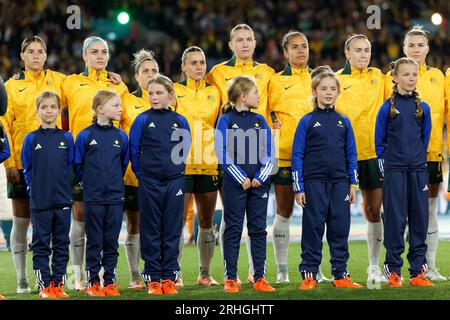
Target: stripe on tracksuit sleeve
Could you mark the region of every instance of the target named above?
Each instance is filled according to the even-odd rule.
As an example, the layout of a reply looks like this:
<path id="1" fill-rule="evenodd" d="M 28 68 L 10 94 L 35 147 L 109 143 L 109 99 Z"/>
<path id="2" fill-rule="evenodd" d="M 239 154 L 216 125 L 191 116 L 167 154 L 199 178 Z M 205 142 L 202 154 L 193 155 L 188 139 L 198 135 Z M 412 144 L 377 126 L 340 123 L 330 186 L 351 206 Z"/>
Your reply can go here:
<path id="1" fill-rule="evenodd" d="M 270 128 L 267 123 L 264 117 L 258 115 L 262 120 L 263 125 L 261 130 L 264 130 L 264 134 L 262 136 L 264 147 L 265 155 L 261 162 L 262 166 L 259 171 L 255 174 L 255 178 L 261 183 L 266 182 L 268 178 L 269 178 L 273 168 L 275 160 L 274 156 L 275 154 L 275 149 L 273 137 Z"/>
<path id="2" fill-rule="evenodd" d="M 296 129 L 293 142 L 292 153 L 292 171 L 293 189 L 295 193 L 300 193 L 304 192 L 303 177 L 303 167 L 304 157 L 306 145 L 306 138 L 309 125 L 312 115 L 306 114 L 300 121 Z"/>
<path id="3" fill-rule="evenodd" d="M 218 159 L 219 164 L 222 164 L 224 171 L 228 173 L 238 184 L 242 184 L 248 176 L 238 165 L 234 164 L 228 153 L 227 146 L 227 131 L 229 127 L 229 120 L 227 115 L 222 115 L 219 119 L 215 133 L 215 152 Z"/>
<path id="4" fill-rule="evenodd" d="M 347 117 L 343 117 L 346 124 L 346 152 L 347 168 L 350 180 L 350 184 L 354 184 L 354 185 L 358 184 L 357 163 L 357 155 L 356 144 L 353 129 L 350 121 Z"/>
<path id="5" fill-rule="evenodd" d="M 140 168 L 140 164 L 141 142 L 145 123 L 147 119 L 148 115 L 145 113 L 141 113 L 134 121 L 130 129 L 130 133 L 129 134 L 130 138 L 129 142 L 130 156 L 132 170 L 138 179 L 139 179 Z"/>
<path id="6" fill-rule="evenodd" d="M 32 178 L 32 160 L 33 144 L 32 146 L 34 135 L 30 133 L 26 135 L 26 136 L 23 143 L 21 155 L 21 163 L 22 161 L 24 172 L 23 170 L 24 177 L 27 187 L 27 191 L 30 190 L 31 186 Z"/>

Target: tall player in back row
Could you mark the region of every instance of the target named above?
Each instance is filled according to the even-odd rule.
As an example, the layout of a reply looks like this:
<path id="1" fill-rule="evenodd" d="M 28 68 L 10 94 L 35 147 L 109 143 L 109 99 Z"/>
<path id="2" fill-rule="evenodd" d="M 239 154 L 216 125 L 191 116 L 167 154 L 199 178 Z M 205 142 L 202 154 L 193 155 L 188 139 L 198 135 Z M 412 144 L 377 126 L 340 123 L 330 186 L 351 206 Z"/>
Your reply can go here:
<path id="1" fill-rule="evenodd" d="M 443 73 L 438 69 L 426 65 L 426 58 L 429 52 L 428 37 L 428 32 L 420 26 L 415 26 L 405 34 L 403 46 L 403 51 L 406 57 L 416 61 L 419 66 L 417 85 L 417 91 L 423 101 L 429 105 L 431 114 L 432 128 L 430 140 L 427 152 L 427 164 L 429 176 L 428 192 L 429 212 L 429 223 L 426 243 L 427 247 L 426 259 L 428 266 L 428 271 L 426 275 L 430 280 L 437 281 L 444 281 L 447 279 L 440 274 L 436 264 L 436 256 L 439 237 L 437 215 L 437 199 L 439 191 L 439 184 L 443 181 L 442 172 L 442 163 L 443 159 L 442 152 L 444 120 L 445 116 L 445 96 L 444 83 L 445 79 Z M 392 77 L 389 71 L 386 81 L 386 95 L 390 96 L 392 89 Z"/>
<path id="2" fill-rule="evenodd" d="M 235 77 L 241 75 L 246 75 L 253 76 L 256 80 L 256 84 L 258 88 L 259 98 L 259 104 L 255 112 L 263 115 L 268 123 L 267 103 L 268 99 L 268 84 L 275 71 L 266 64 L 260 64 L 253 60 L 253 56 L 256 45 L 256 40 L 252 28 L 246 24 L 237 24 L 230 32 L 230 37 L 229 46 L 234 56 L 229 60 L 214 66 L 210 72 L 206 77 L 207 81 L 217 86 L 221 93 L 223 102 L 228 100 L 227 92 L 229 81 Z M 244 238 L 246 242 L 249 261 L 249 273 L 248 282 L 253 283 L 253 267 L 250 248 L 249 237 L 245 236 Z M 219 240 L 223 254 L 223 233 L 225 229 L 224 219 L 222 214 L 221 226 L 219 232 Z"/>
<path id="3" fill-rule="evenodd" d="M 359 187 L 363 197 L 364 211 L 368 224 L 367 239 L 369 256 L 368 281 L 375 282 L 385 281 L 379 266 L 379 259 L 383 236 L 383 227 L 380 213 L 382 201 L 382 192 L 383 178 L 379 168 L 374 142 L 377 111 L 384 100 L 384 85 L 385 77 L 378 68 L 369 67 L 371 55 L 371 43 L 365 35 L 357 34 L 351 36 L 346 40 L 344 49 L 347 61 L 345 67 L 336 73 L 341 84 L 342 90 L 336 102 L 336 110 L 349 118 L 354 129 L 357 150 Z"/>

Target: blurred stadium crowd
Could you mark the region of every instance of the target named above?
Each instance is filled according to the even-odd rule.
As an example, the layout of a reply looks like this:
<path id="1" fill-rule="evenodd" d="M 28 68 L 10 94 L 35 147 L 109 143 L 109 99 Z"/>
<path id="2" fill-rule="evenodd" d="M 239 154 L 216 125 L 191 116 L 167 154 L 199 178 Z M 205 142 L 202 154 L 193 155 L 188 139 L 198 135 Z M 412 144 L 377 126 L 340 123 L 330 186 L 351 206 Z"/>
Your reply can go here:
<path id="1" fill-rule="evenodd" d="M 405 31 L 414 24 L 423 24 L 431 32 L 430 53 L 427 60 L 428 64 L 439 68 L 444 72 L 450 65 L 450 49 L 449 26 L 445 18 L 450 16 L 450 0 L 414 1 L 324 1 L 320 0 L 312 1 L 296 0 L 278 1 L 236 0 L 228 1 L 206 0 L 193 1 L 185 0 L 139 0 L 121 1 L 115 0 L 73 1 L 40 0 L 28 1 L 0 0 L 0 74 L 7 79 L 20 67 L 20 44 L 26 36 L 37 34 L 44 36 L 48 42 L 47 67 L 68 74 L 81 72 L 84 67 L 81 55 L 82 42 L 86 36 L 96 34 L 104 37 L 109 43 L 112 50 L 108 69 L 121 74 L 130 91 L 134 90 L 133 71 L 130 65 L 132 53 L 141 48 L 154 49 L 162 72 L 177 80 L 180 73 L 180 56 L 185 47 L 198 44 L 207 54 L 208 68 L 230 57 L 228 46 L 229 30 L 235 25 L 242 22 L 248 23 L 255 30 L 258 43 L 255 55 L 256 61 L 266 62 L 277 70 L 283 69 L 284 60 L 280 46 L 282 35 L 291 29 L 298 29 L 306 34 L 310 42 L 310 67 L 326 63 L 336 70 L 345 64 L 343 45 L 347 36 L 352 33 L 367 34 L 372 41 L 372 65 L 379 67 L 386 73 L 389 62 L 402 55 L 402 41 Z M 81 30 L 70 30 L 66 27 L 67 7 L 73 3 L 81 8 Z M 381 30 L 369 30 L 366 25 L 367 17 L 366 8 L 373 3 L 381 8 Z M 124 9 L 130 14 L 131 20 L 128 26 L 115 26 L 116 14 Z M 439 27 L 429 23 L 433 12 L 439 12 L 445 19 Z"/>

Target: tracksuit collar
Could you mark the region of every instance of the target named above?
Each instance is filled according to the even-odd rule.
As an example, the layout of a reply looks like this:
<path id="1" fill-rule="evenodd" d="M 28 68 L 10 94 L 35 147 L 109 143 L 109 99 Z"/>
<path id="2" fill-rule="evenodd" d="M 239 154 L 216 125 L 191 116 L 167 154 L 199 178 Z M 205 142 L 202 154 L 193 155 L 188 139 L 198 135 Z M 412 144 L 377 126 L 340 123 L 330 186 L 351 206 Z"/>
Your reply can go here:
<path id="1" fill-rule="evenodd" d="M 99 70 L 88 68 L 86 68 L 82 74 L 87 77 L 95 81 L 97 81 L 97 76 L 98 72 L 99 74 L 98 80 L 109 81 L 107 73 L 107 71 L 105 70 L 97 71 Z"/>
<path id="2" fill-rule="evenodd" d="M 226 62 L 227 67 L 228 66 L 237 67 L 247 67 L 252 68 L 257 65 L 258 65 L 258 63 L 252 60 L 245 62 L 243 62 L 238 59 L 237 59 L 235 55 L 233 55 L 231 59 Z"/>
<path id="3" fill-rule="evenodd" d="M 39 127 L 39 130 L 40 132 L 45 134 L 46 133 L 53 133 L 58 131 L 59 130 L 57 126 L 54 128 L 42 128 L 41 124 Z"/>
<path id="4" fill-rule="evenodd" d="M 367 75 L 369 72 L 369 68 L 365 68 L 361 70 L 354 67 L 350 65 L 350 64 L 347 60 L 346 62 L 343 69 L 343 70 L 341 74 L 345 75 L 362 75 L 360 76 Z"/>
<path id="5" fill-rule="evenodd" d="M 333 106 L 323 109 L 322 109 L 318 107 L 316 107 L 316 111 L 322 113 L 329 113 L 334 111 L 335 110 L 335 106 L 333 104 Z"/>
<path id="6" fill-rule="evenodd" d="M 33 72 L 31 71 L 25 71 L 24 67 L 19 70 L 19 75 L 18 80 L 28 80 L 34 82 L 38 82 L 42 81 L 45 77 L 46 76 L 47 70 L 41 70 L 41 71 L 36 79 Z"/>
<path id="7" fill-rule="evenodd" d="M 308 66 L 304 68 L 294 68 L 288 63 L 287 63 L 281 75 L 285 76 L 298 75 L 303 75 L 308 74 L 312 71 Z"/>

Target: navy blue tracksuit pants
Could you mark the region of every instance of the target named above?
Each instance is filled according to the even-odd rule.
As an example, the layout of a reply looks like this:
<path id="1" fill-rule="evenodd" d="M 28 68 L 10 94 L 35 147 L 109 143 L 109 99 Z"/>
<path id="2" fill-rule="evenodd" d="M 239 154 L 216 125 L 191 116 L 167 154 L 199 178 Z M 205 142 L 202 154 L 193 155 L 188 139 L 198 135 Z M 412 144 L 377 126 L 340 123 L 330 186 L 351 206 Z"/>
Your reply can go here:
<path id="1" fill-rule="evenodd" d="M 383 218 L 384 228 L 384 245 L 387 251 L 384 268 L 385 277 L 390 277 L 391 272 L 395 272 L 400 276 L 403 263 L 401 256 L 405 249 L 404 238 L 405 226 L 408 221 L 409 233 L 409 251 L 407 256 L 410 266 L 409 270 L 411 278 L 423 272 L 426 267 L 426 255 L 427 247 L 425 241 L 427 236 L 428 222 L 429 217 L 428 208 L 428 171 L 418 171 L 416 172 L 385 172 L 384 176 L 383 195 L 383 200 L 384 214 Z"/>
<path id="2" fill-rule="evenodd" d="M 264 183 L 258 188 L 251 188 L 245 191 L 234 182 L 230 182 L 224 180 L 223 198 L 225 229 L 223 237 L 224 265 L 226 280 L 237 280 L 237 269 L 240 245 L 243 228 L 244 215 L 247 214 L 247 227 L 251 245 L 251 252 L 254 268 L 254 278 L 255 282 L 265 276 L 266 258 L 266 230 L 267 208 L 270 184 Z M 233 187 L 228 188 L 227 183 L 233 184 Z"/>
<path id="3" fill-rule="evenodd" d="M 301 244 L 302 250 L 299 268 L 303 278 L 310 277 L 316 278 L 322 258 L 322 241 L 326 224 L 327 230 L 326 235 L 330 250 L 332 274 L 336 280 L 341 279 L 347 275 L 347 262 L 349 258 L 348 247 L 348 237 L 350 229 L 350 221 L 349 182 L 327 182 L 312 181 L 304 183 L 306 199 L 306 205 L 303 211 L 302 222 L 302 233 Z"/>
<path id="4" fill-rule="evenodd" d="M 66 276 L 66 269 L 69 258 L 69 247 L 70 241 L 69 236 L 71 216 L 70 215 L 70 207 L 45 210 L 31 210 L 31 220 L 33 231 L 32 240 L 33 262 L 33 268 L 36 276 L 39 291 L 49 286 L 52 281 L 57 285 L 60 283 L 64 284 Z M 50 272 L 49 261 L 51 255 L 52 257 L 52 272 Z"/>
<path id="5" fill-rule="evenodd" d="M 162 280 L 171 280 L 175 281 L 179 276 L 180 272 L 180 268 L 177 260 L 179 252 L 179 243 L 182 232 L 182 226 L 184 202 L 184 176 L 169 180 L 161 180 L 154 178 L 141 176 L 139 180 L 140 233 L 141 249 L 141 256 L 145 263 L 144 269 L 142 275 L 146 283 L 153 282 L 158 282 Z"/>
<path id="6" fill-rule="evenodd" d="M 123 210 L 123 205 L 113 204 L 108 205 L 96 204 L 85 204 L 85 214 L 86 244 L 86 268 L 89 285 L 96 283 L 100 284 L 99 271 L 103 265 L 104 271 L 104 286 L 116 283 L 116 270 L 119 253 L 118 252 L 118 240 L 122 224 Z"/>

